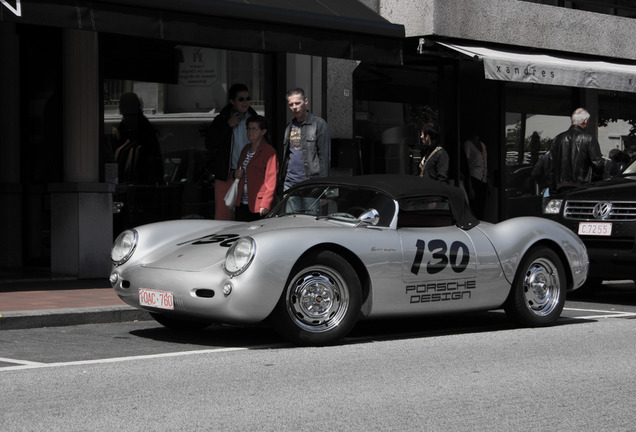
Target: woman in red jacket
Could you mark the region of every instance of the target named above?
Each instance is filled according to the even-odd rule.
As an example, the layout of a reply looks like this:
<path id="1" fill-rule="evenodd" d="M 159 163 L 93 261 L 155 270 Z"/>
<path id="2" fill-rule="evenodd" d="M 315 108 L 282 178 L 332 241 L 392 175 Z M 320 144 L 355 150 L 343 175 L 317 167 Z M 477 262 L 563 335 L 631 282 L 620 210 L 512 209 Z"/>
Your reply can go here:
<path id="1" fill-rule="evenodd" d="M 276 152 L 266 139 L 268 126 L 266 119 L 260 115 L 247 119 L 247 134 L 250 144 L 246 145 L 239 158 L 238 168 L 235 172 L 234 177 L 240 179 L 239 185 L 239 192 L 236 202 L 235 217 L 236 221 L 251 221 L 256 220 L 267 214 L 274 204 L 278 167 Z"/>

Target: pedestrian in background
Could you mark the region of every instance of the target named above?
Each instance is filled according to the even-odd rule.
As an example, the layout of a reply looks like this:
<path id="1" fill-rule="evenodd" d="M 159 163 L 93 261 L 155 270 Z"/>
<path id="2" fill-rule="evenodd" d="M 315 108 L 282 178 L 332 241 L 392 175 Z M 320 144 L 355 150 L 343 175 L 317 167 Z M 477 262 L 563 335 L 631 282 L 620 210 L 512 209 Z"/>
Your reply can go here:
<path id="1" fill-rule="evenodd" d="M 623 171 L 625 167 L 629 164 L 630 160 L 629 156 L 624 152 L 617 148 L 611 149 L 608 155 L 610 160 L 606 162 L 604 168 L 603 179 L 609 179 L 613 177 Z"/>
<path id="2" fill-rule="evenodd" d="M 112 128 L 112 136 L 116 143 L 110 147 L 115 148 L 114 157 L 118 165 L 118 183 L 123 184 L 148 185 L 162 184 L 164 172 L 160 146 L 158 141 L 157 132 L 143 113 L 141 101 L 136 93 L 128 92 L 120 95 L 119 108 L 122 118 L 118 126 Z"/>
<path id="3" fill-rule="evenodd" d="M 590 115 L 584 108 L 578 108 L 572 114 L 570 128 L 556 136 L 553 142 L 550 153 L 552 170 L 550 174 L 551 189 L 557 192 L 578 187 L 592 181 L 601 179 L 603 172 L 604 162 L 598 141 L 594 136 L 586 131 Z"/>
<path id="4" fill-rule="evenodd" d="M 479 136 L 475 134 L 463 144 L 464 153 L 466 157 L 468 174 L 464 176 L 466 178 L 465 185 L 471 209 L 476 217 L 482 221 L 484 217 L 485 203 L 488 196 L 488 190 L 487 149 L 485 144 L 481 141 Z"/>
<path id="5" fill-rule="evenodd" d="M 444 182 L 448 180 L 449 158 L 448 154 L 445 150 L 439 143 L 439 134 L 435 125 L 430 123 L 424 125 L 420 131 L 420 141 L 422 145 L 421 158 L 419 165 L 420 171 L 419 176 L 428 178 Z"/>
<path id="6" fill-rule="evenodd" d="M 248 119 L 246 125 L 249 145 L 245 146 L 240 155 L 237 169 L 234 173 L 235 179 L 240 179 L 238 187 L 239 193 L 235 204 L 236 208 L 235 215 L 237 221 L 254 221 L 266 215 L 272 208 L 275 200 L 278 169 L 276 150 L 269 144 L 268 131 L 268 121 L 263 117 L 257 115 Z"/>
<path id="7" fill-rule="evenodd" d="M 250 142 L 247 136 L 246 122 L 249 118 L 257 115 L 256 111 L 250 106 L 251 102 L 250 92 L 246 85 L 238 83 L 231 86 L 228 95 L 229 102 L 215 118 L 206 133 L 205 142 L 206 148 L 210 151 L 213 164 L 213 170 L 215 178 L 215 220 L 233 220 L 233 208 L 227 206 L 223 200 L 233 181 L 233 173 L 237 169 L 240 155 L 244 147 Z"/>
<path id="8" fill-rule="evenodd" d="M 281 161 L 281 168 L 279 173 L 278 190 L 279 195 L 294 185 L 311 178 L 320 177 L 325 177 L 329 175 L 330 162 L 331 140 L 327 122 L 323 119 L 313 114 L 308 110 L 309 102 L 302 88 L 293 88 L 286 93 L 287 105 L 293 116 L 292 121 L 287 125 L 284 136 Z"/>

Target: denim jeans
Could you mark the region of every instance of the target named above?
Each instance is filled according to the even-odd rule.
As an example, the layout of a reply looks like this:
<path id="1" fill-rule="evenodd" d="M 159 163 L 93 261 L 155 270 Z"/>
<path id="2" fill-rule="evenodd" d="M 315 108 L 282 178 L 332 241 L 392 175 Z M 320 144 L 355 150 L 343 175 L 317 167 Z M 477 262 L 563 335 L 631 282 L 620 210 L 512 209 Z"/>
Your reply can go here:
<path id="1" fill-rule="evenodd" d="M 308 197 L 303 197 L 296 196 L 292 197 L 289 197 L 287 202 L 286 211 L 288 213 L 299 213 L 319 215 L 320 209 L 320 202 L 316 198 Z M 287 180 L 284 183 L 284 190 L 285 192 L 295 184 Z"/>

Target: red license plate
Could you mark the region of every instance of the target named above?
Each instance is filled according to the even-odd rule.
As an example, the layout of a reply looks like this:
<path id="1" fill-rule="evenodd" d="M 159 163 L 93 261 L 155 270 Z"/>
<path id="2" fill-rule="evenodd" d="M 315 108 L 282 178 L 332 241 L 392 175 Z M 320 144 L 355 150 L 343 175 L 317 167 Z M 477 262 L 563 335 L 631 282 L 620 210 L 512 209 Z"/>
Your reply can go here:
<path id="1" fill-rule="evenodd" d="M 174 310 L 174 304 L 173 293 L 164 291 L 161 291 L 143 288 L 139 288 L 139 304 L 143 306 L 147 306 L 156 308 Z"/>

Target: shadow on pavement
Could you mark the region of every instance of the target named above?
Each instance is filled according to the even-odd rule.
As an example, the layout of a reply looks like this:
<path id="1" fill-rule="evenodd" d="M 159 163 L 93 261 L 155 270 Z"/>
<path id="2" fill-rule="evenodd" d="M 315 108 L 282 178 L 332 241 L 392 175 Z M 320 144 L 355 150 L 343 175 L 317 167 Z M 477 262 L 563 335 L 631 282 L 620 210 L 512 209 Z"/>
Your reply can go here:
<path id="1" fill-rule="evenodd" d="M 271 327 L 265 325 L 259 326 L 236 326 L 212 325 L 202 330 L 186 331 L 175 330 L 164 327 L 157 323 L 157 327 L 131 331 L 131 335 L 147 339 L 169 343 L 213 347 L 255 347 L 265 345 L 269 347 L 272 345 L 287 344 Z"/>
<path id="2" fill-rule="evenodd" d="M 597 285 L 589 288 L 576 290 L 568 294 L 568 300 L 583 302 L 632 306 L 636 306 L 636 284 L 632 281 L 604 281 L 601 285 Z"/>
<path id="3" fill-rule="evenodd" d="M 461 314 L 406 318 L 365 320 L 359 322 L 345 338 L 334 345 L 343 345 L 417 338 L 425 338 L 452 335 L 502 331 L 520 328 L 501 311 L 494 311 L 469 314 Z M 157 327 L 135 330 L 129 333 L 134 336 L 169 343 L 221 348 L 234 347 L 246 347 L 252 349 L 262 347 L 268 349 L 274 346 L 292 348 L 296 347 L 278 335 L 272 327 L 266 324 L 250 326 L 224 326 L 214 325 L 198 331 L 179 331 L 166 328 L 157 323 Z M 591 322 L 589 320 L 575 319 L 563 317 L 553 327 Z"/>

